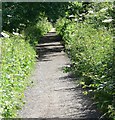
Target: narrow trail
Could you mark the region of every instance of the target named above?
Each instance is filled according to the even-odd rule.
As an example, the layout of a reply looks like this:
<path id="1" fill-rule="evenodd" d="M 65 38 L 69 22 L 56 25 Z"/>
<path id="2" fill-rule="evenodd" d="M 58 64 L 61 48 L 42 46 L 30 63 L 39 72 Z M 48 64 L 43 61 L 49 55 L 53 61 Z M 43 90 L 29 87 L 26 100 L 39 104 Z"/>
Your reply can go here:
<path id="1" fill-rule="evenodd" d="M 57 118 L 55 117 L 62 118 L 97 118 L 99 115 L 94 106 L 92 106 L 92 103 L 90 99 L 82 94 L 82 89 L 79 87 L 77 87 L 76 80 L 72 76 L 67 73 L 63 73 L 63 72 L 62 68 L 67 65 L 71 63 L 70 62 L 67 56 L 64 52 L 63 49 L 64 49 L 60 42 L 59 43 L 58 37 L 55 32 L 50 32 L 42 38 L 40 43 L 37 47 L 38 52 L 39 56 L 38 60 L 36 63 L 36 67 L 31 79 L 32 79 L 35 85 L 32 87 L 28 88 L 28 89 L 25 93 L 25 97 L 26 103 L 25 105 L 19 113 L 20 118 Z"/>

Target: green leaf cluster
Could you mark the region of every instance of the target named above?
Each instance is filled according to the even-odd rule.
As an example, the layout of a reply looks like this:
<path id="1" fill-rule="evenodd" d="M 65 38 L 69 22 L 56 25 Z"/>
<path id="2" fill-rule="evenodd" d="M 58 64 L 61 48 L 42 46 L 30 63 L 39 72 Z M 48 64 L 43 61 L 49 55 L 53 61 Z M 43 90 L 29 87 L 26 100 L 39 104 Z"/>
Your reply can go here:
<path id="1" fill-rule="evenodd" d="M 27 40 L 25 43 L 25 40 L 21 37 L 17 36 L 13 36 L 9 38 L 1 38 L 0 41 L 3 44 L 0 44 L 2 54 L 1 55 L 1 64 L 0 62 L 1 67 L 1 71 L 0 90 L 0 109 L 1 117 L 9 118 L 16 117 L 17 113 L 17 111 L 23 104 L 24 91 L 27 86 L 28 86 L 30 82 L 29 82 L 28 78 L 30 75 L 35 62 L 35 51 L 30 45 Z"/>
<path id="2" fill-rule="evenodd" d="M 36 46 L 34 45 L 38 44 L 40 37 L 41 37 L 45 34 L 51 30 L 52 26 L 52 25 L 49 21 L 48 23 L 47 17 L 43 17 L 39 20 L 38 20 L 36 24 L 31 26 L 28 26 L 22 33 L 25 37 L 26 41 L 27 39 L 31 45 Z"/>
<path id="3" fill-rule="evenodd" d="M 2 21 L 3 26 L 3 30 L 11 32 L 16 31 L 14 32 L 19 32 L 23 30 L 27 27 L 31 25 L 32 26 L 36 24 L 36 23 L 39 19 L 39 17 L 44 15 L 45 13 L 45 15 L 48 19 L 50 22 L 54 23 L 60 16 L 64 16 L 65 14 L 65 10 L 66 10 L 69 3 L 67 2 L 3 2 L 2 5 L 2 17 L 3 23 Z"/>
<path id="4" fill-rule="evenodd" d="M 69 68 L 76 76 L 76 77 L 80 78 L 80 82 L 82 85 L 86 90 L 85 94 L 89 93 L 92 94 L 93 98 L 96 102 L 98 107 L 103 114 L 102 117 L 108 117 L 114 120 L 115 116 L 115 100 L 114 95 L 115 97 L 114 85 L 115 87 L 114 78 L 115 78 L 113 68 L 114 62 L 113 64 L 114 59 L 113 56 L 114 52 L 113 37 L 113 32 L 112 34 L 113 27 L 111 23 L 107 25 L 105 24 L 101 25 L 102 21 L 99 21 L 104 19 L 106 18 L 103 18 L 105 14 L 107 15 L 109 11 L 106 10 L 106 13 L 105 10 L 102 19 L 101 16 L 96 16 L 99 20 L 92 19 L 94 18 L 94 16 L 90 17 L 85 20 L 76 22 L 74 19 L 62 18 L 58 19 L 56 24 L 56 28 L 57 32 L 61 35 L 64 41 L 66 50 L 70 58 L 72 63 L 71 68 Z M 100 14 L 100 10 L 104 4 L 100 5 L 101 7 L 98 7 L 97 14 L 98 15 Z M 95 3 L 92 7 L 96 8 L 97 7 L 99 3 Z M 91 20 L 93 22 L 88 22 Z M 111 8 L 112 7 L 108 8 L 111 9 Z"/>

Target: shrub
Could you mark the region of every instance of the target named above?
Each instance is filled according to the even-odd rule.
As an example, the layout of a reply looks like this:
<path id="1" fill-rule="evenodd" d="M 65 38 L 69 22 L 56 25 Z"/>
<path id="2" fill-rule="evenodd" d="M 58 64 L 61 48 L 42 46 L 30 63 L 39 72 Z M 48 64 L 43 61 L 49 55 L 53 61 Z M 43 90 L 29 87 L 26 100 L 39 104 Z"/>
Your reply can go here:
<path id="1" fill-rule="evenodd" d="M 71 21 L 65 18 L 59 18 L 56 23 L 55 25 L 57 33 L 60 35 L 63 35 L 63 33 L 67 24 Z"/>
<path id="2" fill-rule="evenodd" d="M 1 117 L 9 118 L 16 117 L 17 115 L 17 110 L 20 109 L 23 104 L 23 100 L 22 99 L 24 96 L 24 91 L 29 84 L 30 82 L 28 79 L 34 66 L 36 53 L 35 50 L 35 46 L 40 38 L 42 36 L 48 32 L 51 28 L 52 27 L 51 23 L 48 22 L 47 18 L 41 18 L 37 23 L 32 26 L 28 26 L 22 33 L 22 36 L 16 36 L 12 34 L 7 32 L 8 35 L 9 33 L 10 38 L 1 38 L 0 40 L 2 44 L 0 44 L 1 50 L 2 50 L 1 61 L 1 72 L 0 91 L 1 97 L 0 104 L 1 106 L 0 111 Z"/>
<path id="3" fill-rule="evenodd" d="M 31 45 L 35 46 L 38 42 L 41 36 L 42 36 L 48 32 L 49 32 L 52 27 L 51 23 L 49 22 L 48 22 L 47 18 L 42 18 L 42 19 L 38 21 L 35 25 L 31 26 L 29 26 L 25 29 L 23 34 L 24 34 L 26 40 L 28 40 Z"/>
<path id="4" fill-rule="evenodd" d="M 103 111 L 105 117 L 114 118 L 115 116 L 114 92 L 113 69 L 112 70 L 113 60 L 113 44 L 112 33 L 104 28 L 101 27 L 96 29 L 90 24 L 84 23 L 86 22 L 80 23 L 76 23 L 72 21 L 66 25 L 62 33 L 63 26 L 63 22 L 61 27 L 61 23 L 57 23 L 57 27 L 58 33 L 62 32 L 61 34 L 63 38 L 66 48 L 66 49 L 69 53 L 69 55 L 73 64 L 71 70 L 75 73 L 78 78 L 78 75 L 81 79 L 81 82 L 79 83 L 83 84 L 83 88 L 89 88 L 87 92 L 92 93 L 93 97 L 97 102 L 97 106 Z"/>
<path id="5" fill-rule="evenodd" d="M 25 41 L 22 37 L 14 36 L 13 37 L 7 38 L 2 38 L 0 39 L 2 43 L 1 48 L 2 52 L 1 59 L 1 72 L 0 91 L 1 96 L 0 103 L 0 112 L 2 116 L 2 117 L 9 118 L 16 117 L 16 113 L 17 111 L 23 104 L 22 98 L 24 97 L 24 91 L 28 84 L 29 84 L 28 77 L 29 77 L 31 72 L 34 65 L 35 59 L 35 52 L 34 50 L 27 41 L 25 43 Z"/>

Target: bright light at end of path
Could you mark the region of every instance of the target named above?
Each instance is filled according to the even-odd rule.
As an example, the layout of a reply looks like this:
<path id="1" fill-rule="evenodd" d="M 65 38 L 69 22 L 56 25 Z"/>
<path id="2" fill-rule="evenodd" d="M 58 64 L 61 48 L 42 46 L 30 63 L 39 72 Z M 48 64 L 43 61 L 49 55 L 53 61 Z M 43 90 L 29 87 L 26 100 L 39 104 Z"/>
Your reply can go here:
<path id="1" fill-rule="evenodd" d="M 56 32 L 55 28 L 52 28 L 50 32 Z"/>

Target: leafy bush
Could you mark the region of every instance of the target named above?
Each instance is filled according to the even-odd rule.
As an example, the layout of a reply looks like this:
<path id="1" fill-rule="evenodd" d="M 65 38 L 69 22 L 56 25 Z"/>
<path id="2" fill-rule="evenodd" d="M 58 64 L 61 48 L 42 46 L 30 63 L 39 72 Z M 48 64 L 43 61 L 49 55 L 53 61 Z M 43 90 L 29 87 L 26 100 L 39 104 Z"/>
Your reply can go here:
<path id="1" fill-rule="evenodd" d="M 42 36 L 48 32 L 49 32 L 52 27 L 52 26 L 50 22 L 48 22 L 47 18 L 42 18 L 42 19 L 38 21 L 35 25 L 27 27 L 24 31 L 25 38 L 30 41 L 28 42 L 33 45 L 36 45 L 38 42 L 41 36 Z"/>
<path id="2" fill-rule="evenodd" d="M 86 91 L 89 93 L 93 93 L 93 97 L 97 102 L 97 106 L 102 110 L 104 114 L 103 116 L 105 117 L 114 118 L 115 116 L 115 107 L 114 98 L 115 92 L 114 94 L 113 68 L 112 69 L 113 61 L 113 40 L 112 33 L 108 30 L 106 30 L 106 28 L 99 27 L 101 28 L 96 29 L 90 24 L 84 23 L 86 22 L 78 23 L 72 21 L 67 24 L 66 25 L 66 27 L 62 27 L 64 26 L 63 21 L 62 24 L 57 22 L 57 25 L 56 23 L 58 33 L 61 33 L 62 36 L 67 50 L 69 51 L 69 55 L 73 64 L 71 70 L 75 73 L 78 78 L 78 75 L 81 79 L 81 82 L 80 82 L 83 86 L 83 88 L 90 88 Z M 66 22 L 66 18 L 64 21 Z M 65 29 L 62 31 L 63 28 Z"/>
<path id="3" fill-rule="evenodd" d="M 11 38 L 2 38 L 0 39 L 2 44 L 0 45 L 2 52 L 1 61 L 1 79 L 0 83 L 1 89 L 0 87 L 1 98 L 0 103 L 1 107 L 0 109 L 1 117 L 9 118 L 16 117 L 17 110 L 20 109 L 23 104 L 23 100 L 22 99 L 24 96 L 24 92 L 25 88 L 29 85 L 30 82 L 28 80 L 29 77 L 33 67 L 35 60 L 36 53 L 34 48 L 41 36 L 42 36 L 48 32 L 51 29 L 52 25 L 48 22 L 47 18 L 41 17 L 37 23 L 32 26 L 28 26 L 22 33 L 22 36 L 18 35 L 19 36 L 16 36 L 10 33 L 6 32 L 10 37 Z"/>
<path id="4" fill-rule="evenodd" d="M 21 37 L 15 36 L 8 38 L 1 38 L 0 40 L 2 43 L 1 47 L 0 45 L 2 51 L 1 60 L 1 72 L 0 91 L 1 96 L 0 103 L 0 112 L 2 117 L 9 118 L 16 117 L 16 113 L 17 111 L 23 104 L 22 98 L 24 97 L 24 91 L 27 86 L 29 83 L 28 78 L 31 72 L 34 65 L 35 59 L 35 52 L 28 42 L 24 42 L 26 41 Z"/>
<path id="5" fill-rule="evenodd" d="M 114 18 L 112 17 L 115 17 L 114 12 L 113 14 L 114 10 L 113 11 L 114 7 L 112 6 L 114 6 L 113 2 L 103 2 L 101 3 L 91 3 L 90 7 L 88 8 L 88 12 L 85 16 L 85 21 L 90 24 L 94 24 L 92 25 L 96 28 L 103 26 L 105 26 L 109 28 L 112 24 L 108 24 L 108 23 L 112 23 L 112 21 Z"/>
<path id="6" fill-rule="evenodd" d="M 65 18 L 62 18 L 58 19 L 56 24 L 55 25 L 57 32 L 59 35 L 63 35 L 64 30 L 63 32 L 64 29 L 65 31 L 66 24 L 69 23 L 69 22 L 70 21 Z"/>

